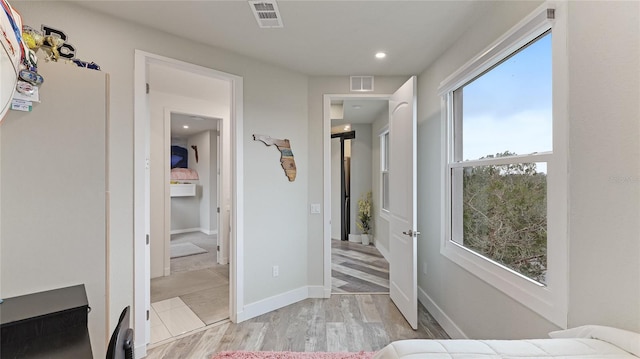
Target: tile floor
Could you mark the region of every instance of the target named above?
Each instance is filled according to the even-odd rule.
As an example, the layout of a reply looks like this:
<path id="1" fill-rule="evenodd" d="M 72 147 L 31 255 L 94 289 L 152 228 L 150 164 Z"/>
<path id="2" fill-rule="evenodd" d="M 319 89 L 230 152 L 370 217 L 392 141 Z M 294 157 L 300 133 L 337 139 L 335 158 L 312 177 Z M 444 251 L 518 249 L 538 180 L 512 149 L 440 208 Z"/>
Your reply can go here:
<path id="1" fill-rule="evenodd" d="M 151 331 L 150 344 L 154 344 L 206 326 L 227 319 L 229 314 L 229 266 L 216 264 L 216 235 L 209 236 L 198 232 L 171 235 L 171 243 L 183 243 L 190 242 L 209 251 L 206 253 L 171 259 L 171 276 L 152 278 L 151 283 L 151 295 L 152 309 L 150 313 L 150 321 Z"/>
<path id="2" fill-rule="evenodd" d="M 156 302 L 151 304 L 150 321 L 150 329 L 151 327 L 150 340 L 151 344 L 155 343 L 204 327 L 205 323 L 178 297 L 172 298 Z"/>

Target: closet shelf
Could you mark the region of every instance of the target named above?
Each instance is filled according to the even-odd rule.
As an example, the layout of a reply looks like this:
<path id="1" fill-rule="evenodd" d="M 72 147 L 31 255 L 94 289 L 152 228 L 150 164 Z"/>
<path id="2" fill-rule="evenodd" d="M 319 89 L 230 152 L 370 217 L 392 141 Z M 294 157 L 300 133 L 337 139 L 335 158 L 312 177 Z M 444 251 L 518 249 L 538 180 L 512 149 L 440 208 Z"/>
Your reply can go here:
<path id="1" fill-rule="evenodd" d="M 173 197 L 180 197 L 195 196 L 196 194 L 196 187 L 195 183 L 190 183 L 188 184 L 170 184 L 170 196 Z"/>

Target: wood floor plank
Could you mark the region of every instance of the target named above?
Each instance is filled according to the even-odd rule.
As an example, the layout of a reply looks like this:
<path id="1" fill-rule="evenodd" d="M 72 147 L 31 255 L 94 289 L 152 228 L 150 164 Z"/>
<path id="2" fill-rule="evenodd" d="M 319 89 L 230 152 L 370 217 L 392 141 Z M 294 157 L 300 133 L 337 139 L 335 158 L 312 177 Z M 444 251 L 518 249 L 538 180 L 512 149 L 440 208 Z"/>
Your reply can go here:
<path id="1" fill-rule="evenodd" d="M 327 352 L 344 352 L 348 351 L 347 334 L 346 327 L 345 323 L 339 322 L 331 322 L 327 324 L 326 330 L 327 344 Z"/>
<path id="2" fill-rule="evenodd" d="M 349 268 L 355 270 L 387 280 L 389 279 L 389 272 L 387 271 L 383 271 L 370 267 L 372 266 L 357 264 L 359 263 L 347 262 L 339 265 L 341 266 Z"/>
<path id="3" fill-rule="evenodd" d="M 389 287 L 389 279 L 385 279 L 347 267 L 337 264 L 332 264 L 332 271 L 337 271 L 341 273 L 349 275 L 353 277 L 373 283 L 379 286 Z"/>
<path id="4" fill-rule="evenodd" d="M 332 291 L 335 293 L 389 293 L 389 264 L 374 246 L 366 246 L 359 244 L 346 241 L 332 241 Z"/>
<path id="5" fill-rule="evenodd" d="M 381 323 L 382 321 L 381 317 L 379 313 L 376 308 L 371 295 L 357 295 L 355 297 L 359 307 L 360 312 L 362 313 L 363 321 L 366 323 Z"/>
<path id="6" fill-rule="evenodd" d="M 366 260 L 362 260 L 338 254 L 334 253 L 332 255 L 332 263 L 336 263 L 344 265 L 346 263 L 351 263 L 356 264 L 362 267 L 373 269 L 380 272 L 384 273 L 388 276 L 389 271 L 388 267 L 388 263 L 383 259 L 377 259 L 373 261 Z"/>
<path id="7" fill-rule="evenodd" d="M 307 317 L 307 328 L 305 332 L 304 347 L 305 347 L 304 352 L 327 351 L 326 322 L 326 313 L 322 303 L 322 299 L 313 299 Z"/>
<path id="8" fill-rule="evenodd" d="M 419 329 L 415 331 L 411 329 L 398 310 L 387 295 L 356 295 L 344 294 L 325 299 L 308 299 L 249 320 L 239 324 L 224 323 L 149 350 L 147 358 L 151 359 L 170 358 L 210 358 L 213 353 L 226 350 L 284 350 L 307 351 L 343 351 L 378 350 L 394 340 L 417 338 L 431 338 L 436 339 L 449 338 L 444 331 L 421 304 L 419 311 Z"/>

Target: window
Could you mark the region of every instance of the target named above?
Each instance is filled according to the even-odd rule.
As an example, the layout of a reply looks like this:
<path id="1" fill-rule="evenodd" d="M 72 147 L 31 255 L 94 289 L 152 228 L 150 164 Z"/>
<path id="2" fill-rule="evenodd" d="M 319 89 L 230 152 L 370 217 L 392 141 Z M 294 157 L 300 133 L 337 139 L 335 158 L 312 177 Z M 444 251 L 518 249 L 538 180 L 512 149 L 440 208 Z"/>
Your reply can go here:
<path id="1" fill-rule="evenodd" d="M 554 61 L 561 61 L 566 55 L 560 46 L 552 46 L 557 37 L 565 38 L 561 29 L 558 35 L 553 27 L 554 10 L 539 8 L 480 55 L 444 81 L 440 88 L 443 99 L 443 115 L 447 121 L 443 195 L 444 223 L 442 253 L 459 265 L 560 326 L 566 326 L 566 145 L 564 138 L 566 110 L 560 105 L 565 100 L 566 73 L 554 78 Z"/>
<path id="2" fill-rule="evenodd" d="M 448 164 L 452 179 L 452 236 L 451 240 L 532 280 L 544 285 L 547 262 L 547 178 L 546 174 L 547 162 L 552 153 L 552 124 L 551 33 L 547 32 L 468 83 L 453 91 L 453 105 L 459 109 L 453 113 L 453 152 Z"/>
<path id="3" fill-rule="evenodd" d="M 387 127 L 380 136 L 380 149 L 381 157 L 380 155 L 381 162 L 380 166 L 381 172 L 381 209 L 382 213 L 388 212 L 389 208 L 389 175 L 388 171 L 389 167 L 389 131 Z"/>

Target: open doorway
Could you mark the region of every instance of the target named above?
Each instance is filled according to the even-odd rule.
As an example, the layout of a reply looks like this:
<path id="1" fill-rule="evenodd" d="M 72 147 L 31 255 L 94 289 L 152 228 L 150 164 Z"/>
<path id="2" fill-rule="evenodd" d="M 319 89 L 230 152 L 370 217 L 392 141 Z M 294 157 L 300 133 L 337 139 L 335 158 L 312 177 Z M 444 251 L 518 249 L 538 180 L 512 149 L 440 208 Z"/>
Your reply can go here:
<path id="1" fill-rule="evenodd" d="M 223 106 L 215 106 L 203 103 L 192 97 L 187 100 L 172 93 L 160 93 L 150 89 L 150 104 L 152 111 L 152 121 L 160 120 L 160 114 L 153 110 L 164 106 L 164 136 L 152 137 L 151 148 L 164 147 L 163 158 L 154 160 L 161 153 L 152 151 L 152 163 L 165 163 L 151 168 L 152 186 L 163 187 L 161 192 L 151 194 L 151 223 L 150 344 L 155 344 L 183 334 L 229 318 L 229 263 L 219 263 L 217 254 L 219 221 L 220 161 L 219 131 L 221 119 L 206 116 L 214 113 L 221 115 L 229 111 Z M 183 113 L 172 110 L 166 106 L 175 106 L 178 102 L 203 112 Z M 201 88 L 218 85 L 228 88 L 225 82 L 202 84 L 207 79 L 198 79 Z M 222 89 L 214 95 L 222 97 L 219 101 L 223 102 L 230 94 Z M 152 67 L 150 83 L 153 84 L 153 75 L 156 69 Z M 152 123 L 152 130 L 160 124 Z M 167 77 L 167 71 L 163 69 L 163 76 Z M 156 176 L 165 180 L 156 180 Z M 168 90 L 161 87 L 157 90 Z"/>
<path id="2" fill-rule="evenodd" d="M 331 290 L 332 294 L 347 293 L 389 293 L 389 264 L 378 248 L 381 244 L 384 252 L 387 235 L 385 223 L 386 219 L 380 215 L 380 145 L 377 134 L 388 125 L 388 100 L 380 98 L 360 97 L 337 97 L 331 99 L 331 198 Z"/>
<path id="3" fill-rule="evenodd" d="M 164 129 L 169 126 L 168 120 L 161 130 L 153 127 L 153 118 L 170 118 L 170 113 L 193 114 L 219 119 L 220 166 L 221 170 L 219 204 L 220 209 L 216 259 L 219 264 L 228 265 L 228 318 L 235 322 L 243 306 L 242 276 L 243 258 L 237 251 L 243 247 L 242 206 L 243 191 L 241 186 L 243 175 L 242 127 L 243 111 L 243 82 L 241 77 L 173 59 L 136 50 L 135 58 L 134 195 L 134 265 L 135 271 L 134 310 L 134 326 L 136 334 L 136 357 L 146 356 L 146 348 L 151 336 L 150 320 L 152 315 L 150 282 L 151 274 L 151 242 L 154 238 L 168 244 L 164 252 L 164 258 L 169 258 L 168 242 L 163 239 L 171 230 L 166 219 L 162 225 L 167 227 L 162 236 L 151 237 L 151 197 L 159 192 L 163 198 L 170 198 L 169 161 L 169 151 L 165 154 L 165 149 L 169 148 L 170 137 Z M 152 92 L 161 97 L 172 91 L 158 91 L 163 88 L 179 89 L 179 102 L 164 103 L 159 107 L 151 106 Z M 206 83 L 200 82 L 196 84 L 181 81 L 188 78 L 202 80 L 217 80 L 223 83 L 226 97 L 217 96 Z M 225 107 L 226 111 L 210 111 L 212 107 Z M 162 264 L 162 271 L 170 272 L 170 266 Z M 151 143 L 159 143 L 159 150 L 152 148 Z M 160 175 L 153 176 L 154 168 L 161 171 Z M 197 101 L 203 94 L 207 94 L 202 101 Z M 152 185 L 152 179 L 159 181 L 157 185 Z M 157 153 L 158 158 L 153 159 L 152 153 Z M 207 110 L 197 105 L 204 103 Z"/>

